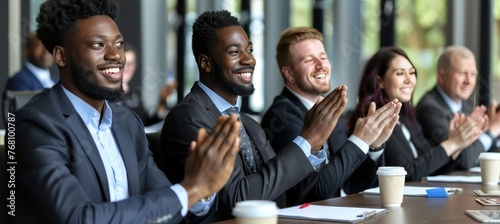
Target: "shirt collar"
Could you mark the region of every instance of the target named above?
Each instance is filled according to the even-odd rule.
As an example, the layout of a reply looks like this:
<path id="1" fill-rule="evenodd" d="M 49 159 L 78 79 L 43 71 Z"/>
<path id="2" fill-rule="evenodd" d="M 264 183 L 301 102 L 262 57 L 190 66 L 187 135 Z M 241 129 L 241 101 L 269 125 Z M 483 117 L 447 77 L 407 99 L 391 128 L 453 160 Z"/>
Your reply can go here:
<path id="1" fill-rule="evenodd" d="M 238 96 L 238 98 L 236 104 L 234 105 L 231 104 L 212 90 L 201 82 L 198 82 L 198 85 L 202 88 L 212 101 L 215 105 L 219 111 L 219 112 L 223 113 L 224 111 L 230 107 L 237 107 L 239 111 L 239 109 L 240 101 Z"/>
<path id="2" fill-rule="evenodd" d="M 101 124 L 99 124 L 100 117 L 100 113 L 94 108 L 77 96 L 68 90 L 62 85 L 62 89 L 85 124 L 87 126 L 91 125 L 97 128 L 97 127 L 106 128 L 111 126 L 112 122 L 112 111 L 107 101 L 105 101 L 104 108 L 104 112 Z"/>
<path id="3" fill-rule="evenodd" d="M 48 79 L 50 79 L 50 72 L 49 70 L 40 68 L 36 66 L 29 62 L 26 62 L 25 65 L 28 69 L 29 70 L 41 81 Z"/>
<path id="4" fill-rule="evenodd" d="M 457 105 L 439 86 L 436 86 L 439 94 L 442 96 L 445 102 L 453 113 L 455 114 L 462 110 L 462 103 L 461 99 Z"/>
<path id="5" fill-rule="evenodd" d="M 304 97 L 293 90 L 287 86 L 285 86 L 288 90 L 298 98 L 307 109 L 308 110 L 309 110 L 314 106 L 315 102 L 313 102 Z"/>

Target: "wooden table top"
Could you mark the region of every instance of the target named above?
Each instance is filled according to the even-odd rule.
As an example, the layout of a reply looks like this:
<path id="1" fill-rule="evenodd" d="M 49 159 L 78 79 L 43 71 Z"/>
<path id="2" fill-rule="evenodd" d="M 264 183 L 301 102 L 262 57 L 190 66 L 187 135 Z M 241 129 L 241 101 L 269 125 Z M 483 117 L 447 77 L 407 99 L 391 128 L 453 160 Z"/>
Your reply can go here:
<path id="1" fill-rule="evenodd" d="M 483 206 L 474 200 L 479 197 L 473 191 L 477 189 L 487 190 L 486 186 L 479 184 L 461 183 L 427 182 L 407 182 L 406 186 L 450 187 L 463 188 L 463 191 L 445 198 L 433 198 L 405 196 L 401 207 L 395 208 L 388 208 L 388 213 L 375 217 L 369 219 L 360 223 L 388 223 L 393 224 L 412 223 L 438 223 L 442 224 L 451 223 L 478 223 L 465 214 L 465 210 L 491 210 L 500 209 L 500 206 Z M 311 203 L 317 205 L 324 205 L 354 207 L 382 208 L 379 195 L 354 194 L 352 195 L 315 202 Z M 289 223 L 333 223 L 311 220 L 286 219 L 280 218 L 278 223 L 282 224 Z M 235 220 L 229 220 L 219 223 L 224 224 L 235 223 Z M 500 189 L 500 186 L 496 185 L 487 189 Z"/>

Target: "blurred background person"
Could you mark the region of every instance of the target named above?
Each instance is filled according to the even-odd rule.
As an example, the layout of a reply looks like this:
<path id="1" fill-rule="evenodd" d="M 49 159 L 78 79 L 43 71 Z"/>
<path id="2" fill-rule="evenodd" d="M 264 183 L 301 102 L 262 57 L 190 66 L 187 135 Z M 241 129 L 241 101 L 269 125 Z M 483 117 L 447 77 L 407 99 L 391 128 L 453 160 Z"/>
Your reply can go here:
<path id="1" fill-rule="evenodd" d="M 462 113 L 466 115 L 475 114 L 479 116 L 486 116 L 486 106 L 479 106 L 475 107 L 472 102 L 467 101 L 474 91 L 477 81 L 478 71 L 474 54 L 468 48 L 461 46 L 449 46 L 440 55 L 438 59 L 437 69 L 437 82 L 435 86 L 423 96 L 416 107 L 417 115 L 417 119 L 422 126 L 425 137 L 437 144 L 448 138 L 448 132 L 449 122 L 455 114 Z M 465 170 L 475 166 L 479 166 L 478 154 L 491 150 L 495 150 L 496 146 L 495 141 L 500 134 L 500 115 L 496 111 L 496 103 L 494 102 L 488 114 L 489 116 L 487 130 L 482 134 L 478 140 L 463 150 L 457 160 L 440 169 L 438 174 L 445 173 L 455 170 Z M 474 105 L 476 101 L 474 98 Z"/>
<path id="2" fill-rule="evenodd" d="M 5 90 L 25 91 L 34 90 L 40 90 L 51 87 L 58 81 L 58 77 L 52 77 L 49 69 L 54 65 L 54 60 L 52 56 L 44 47 L 39 39 L 37 38 L 36 33 L 30 33 L 28 37 L 25 40 L 23 51 L 26 58 L 26 62 L 20 71 L 10 78 L 8 79 Z"/>
<path id="3" fill-rule="evenodd" d="M 174 93 L 177 87 L 176 82 L 171 82 L 167 84 L 162 88 L 160 92 L 160 96 L 157 108 L 149 112 L 144 106 L 142 100 L 142 92 L 140 86 L 135 87 L 131 87 L 129 84 L 133 77 L 134 77 L 137 66 L 137 52 L 133 46 L 129 43 L 125 43 L 124 47 L 125 51 L 126 59 L 126 64 L 123 73 L 123 82 L 122 84 L 124 92 L 124 95 L 120 103 L 124 106 L 130 109 L 136 113 L 141 119 L 145 126 L 150 126 L 154 124 L 161 123 L 167 115 L 168 111 L 166 102 L 168 97 Z M 161 129 L 161 125 L 159 125 L 159 130 Z"/>
<path id="4" fill-rule="evenodd" d="M 386 143 L 384 155 L 386 166 L 403 166 L 407 172 L 406 181 L 418 181 L 431 174 L 451 161 L 455 160 L 463 149 L 473 143 L 482 134 L 482 127 L 486 124 L 486 119 L 470 119 L 464 116 L 456 116 L 450 121 L 449 138 L 434 146 L 423 134 L 421 125 L 417 122 L 413 106 L 411 101 L 417 80 L 417 71 L 405 52 L 397 47 L 384 47 L 374 54 L 367 63 L 362 74 L 358 96 L 359 101 L 350 119 L 348 126 L 351 134 L 352 133 L 358 117 L 366 116 L 370 103 L 375 102 L 379 108 L 393 99 L 397 99 L 403 104 L 401 109 L 399 122 Z"/>

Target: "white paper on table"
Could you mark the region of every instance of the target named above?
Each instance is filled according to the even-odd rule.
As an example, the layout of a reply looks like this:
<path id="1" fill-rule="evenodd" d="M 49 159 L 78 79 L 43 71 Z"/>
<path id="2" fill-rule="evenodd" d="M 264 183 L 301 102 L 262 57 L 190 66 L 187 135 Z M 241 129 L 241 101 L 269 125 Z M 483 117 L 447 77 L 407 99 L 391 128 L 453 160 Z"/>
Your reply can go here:
<path id="1" fill-rule="evenodd" d="M 481 176 L 472 176 L 452 175 L 439 175 L 437 176 L 430 176 L 426 177 L 427 181 L 432 182 L 456 182 L 475 183 L 481 183 Z"/>
<path id="2" fill-rule="evenodd" d="M 469 172 L 478 173 L 482 172 L 481 171 L 481 168 L 478 166 L 474 167 L 469 168 Z"/>
<path id="3" fill-rule="evenodd" d="M 345 222 L 355 223 L 372 217 L 387 212 L 387 210 L 382 208 L 372 208 L 350 207 L 329 206 L 313 205 L 308 206 L 308 207 L 301 209 L 297 206 L 281 209 L 278 212 L 278 216 L 284 218 L 315 220 Z M 375 214 L 366 217 L 362 214 L 367 214 L 370 213 Z"/>
<path id="4" fill-rule="evenodd" d="M 425 197 L 427 196 L 427 192 L 426 190 L 439 188 L 441 187 L 434 187 L 414 186 L 404 186 L 404 190 L 403 195 L 408 196 L 421 196 Z M 380 194 L 380 189 L 381 188 L 378 187 L 374 188 L 370 188 L 360 193 L 364 194 Z M 450 195 L 463 191 L 463 189 L 461 188 L 452 188 L 446 187 L 445 189 L 448 195 Z"/>

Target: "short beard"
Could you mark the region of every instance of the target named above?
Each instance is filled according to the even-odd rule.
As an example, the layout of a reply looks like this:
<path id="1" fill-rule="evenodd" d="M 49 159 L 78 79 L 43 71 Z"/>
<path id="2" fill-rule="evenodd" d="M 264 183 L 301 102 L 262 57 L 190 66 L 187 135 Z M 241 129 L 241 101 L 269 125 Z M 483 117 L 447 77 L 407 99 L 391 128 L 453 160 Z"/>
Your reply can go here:
<path id="1" fill-rule="evenodd" d="M 75 83 L 76 87 L 83 93 L 91 98 L 99 100 L 107 100 L 111 102 L 118 101 L 122 97 L 124 92 L 121 84 L 120 89 L 113 89 L 102 87 L 95 83 L 91 82 L 89 78 L 94 73 L 91 71 L 86 71 L 71 60 L 71 72 L 73 76 Z"/>
<path id="2" fill-rule="evenodd" d="M 220 88 L 225 91 L 231 94 L 241 96 L 249 96 L 253 94 L 255 90 L 253 83 L 249 86 L 239 85 L 235 83 L 233 83 L 228 79 L 224 76 L 222 69 L 216 63 L 214 66 L 214 74 L 212 75 L 214 83 L 219 85 Z"/>

